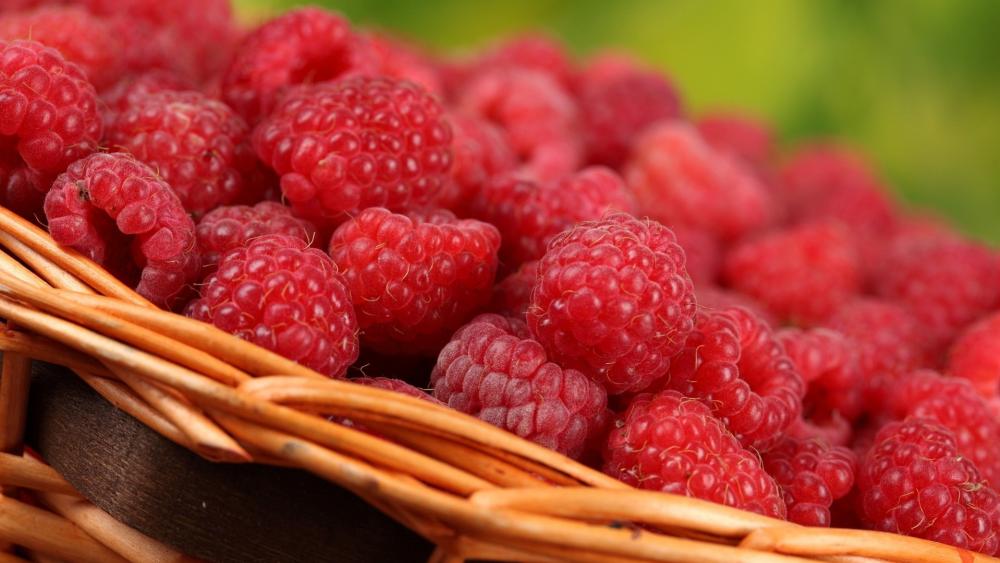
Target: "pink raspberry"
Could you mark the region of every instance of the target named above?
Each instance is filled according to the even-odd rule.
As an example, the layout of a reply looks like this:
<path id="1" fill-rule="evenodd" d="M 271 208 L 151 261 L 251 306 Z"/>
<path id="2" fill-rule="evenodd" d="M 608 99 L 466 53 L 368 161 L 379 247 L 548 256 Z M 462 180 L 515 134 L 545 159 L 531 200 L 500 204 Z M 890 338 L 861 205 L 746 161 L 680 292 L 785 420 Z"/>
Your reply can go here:
<path id="1" fill-rule="evenodd" d="M 632 155 L 625 167 L 624 175 L 629 186 L 634 190 L 642 212 L 667 224 L 682 225 L 712 233 L 722 239 L 732 240 L 765 226 L 771 219 L 773 211 L 770 195 L 750 171 L 730 156 L 714 150 L 703 140 L 692 126 L 678 121 L 665 121 L 647 129 L 636 141 Z"/>
<path id="2" fill-rule="evenodd" d="M 417 84 L 433 95 L 441 97 L 444 89 L 436 67 L 430 57 L 415 46 L 405 42 L 398 38 L 376 32 L 367 34 L 365 38 L 373 52 L 377 67 L 382 75 L 401 80 L 407 80 Z"/>
<path id="3" fill-rule="evenodd" d="M 814 325 L 826 318 L 860 291 L 862 282 L 860 259 L 850 232 L 838 222 L 817 222 L 775 232 L 741 243 L 733 248 L 725 258 L 724 275 L 731 286 L 761 302 L 778 317 L 796 324 Z"/>
<path id="4" fill-rule="evenodd" d="M 747 310 L 771 327 L 777 327 L 781 325 L 773 314 L 760 303 L 751 297 L 733 290 L 711 285 L 701 285 L 696 288 L 696 294 L 699 310 L 710 311 L 718 311 L 738 307 Z"/>
<path id="5" fill-rule="evenodd" d="M 128 109 L 141 103 L 146 97 L 168 91 L 187 91 L 196 89 L 194 84 L 176 73 L 164 70 L 152 70 L 139 74 L 134 74 L 126 76 L 101 94 L 102 112 L 106 131 L 110 130 L 118 116 Z"/>
<path id="6" fill-rule="evenodd" d="M 38 211 L 53 180 L 71 163 L 93 152 L 98 146 L 102 125 L 97 108 L 96 93 L 77 64 L 66 61 L 58 51 L 34 41 L 0 41 L 0 133 L 0 204 L 25 215 L 30 215 Z"/>
<path id="7" fill-rule="evenodd" d="M 696 121 L 696 127 L 703 138 L 715 149 L 740 159 L 755 170 L 762 171 L 766 169 L 774 153 L 774 136 L 769 126 L 762 121 L 738 112 L 723 112 L 704 114 Z"/>
<path id="8" fill-rule="evenodd" d="M 780 486 L 788 511 L 788 520 L 802 525 L 827 527 L 831 525 L 830 507 L 833 502 L 847 495 L 853 487 L 858 460 L 855 454 L 848 448 L 832 446 L 821 440 L 801 440 L 785 437 L 775 446 L 762 454 L 763 466 Z"/>
<path id="9" fill-rule="evenodd" d="M 533 70 L 547 74 L 564 87 L 569 85 L 573 71 L 573 63 L 564 46 L 556 39 L 544 35 L 526 34 L 507 38 L 486 51 L 475 64 L 475 68 L 515 68 Z"/>
<path id="10" fill-rule="evenodd" d="M 461 113 L 453 113 L 448 116 L 453 132 L 453 140 L 454 166 L 452 170 L 453 183 L 440 199 L 443 206 L 460 212 L 466 208 L 470 199 L 476 196 L 488 181 L 514 169 L 518 162 L 501 129 L 485 119 Z"/>
<path id="11" fill-rule="evenodd" d="M 364 344 L 385 354 L 436 354 L 454 332 L 489 302 L 496 272 L 500 235 L 493 226 L 474 220 L 459 220 L 448 211 L 405 215 L 394 214 L 383 208 L 369 208 L 338 228 L 330 241 L 330 254 L 350 288 Z"/>
<path id="12" fill-rule="evenodd" d="M 215 273 L 208 277 L 201 290 L 201 296 L 189 305 L 186 314 L 304 365 L 330 377 L 341 377 L 358 356 L 358 326 L 347 285 L 330 258 L 320 250 L 308 247 L 307 243 L 297 238 L 283 235 L 264 235 L 224 254 Z"/>
<path id="13" fill-rule="evenodd" d="M 634 208 L 634 203 L 624 183 L 616 173 L 604 167 L 590 167 L 555 181 L 537 182 L 512 175 L 501 176 L 486 184 L 467 204 L 470 215 L 495 225 L 503 237 L 501 260 L 506 269 L 512 270 L 524 262 L 541 258 L 550 241 L 557 235 L 580 221 L 598 219 L 611 210 L 631 212 Z"/>
<path id="14" fill-rule="evenodd" d="M 1000 313 L 995 313 L 968 327 L 952 345 L 949 352 L 946 372 L 951 375 L 969 380 L 979 393 L 988 398 L 997 397 L 1000 392 Z"/>
<path id="15" fill-rule="evenodd" d="M 679 95 L 674 85 L 662 74 L 646 69 L 631 61 L 614 55 L 604 55 L 592 59 L 587 66 L 576 78 L 576 95 L 579 106 L 588 158 L 590 162 L 616 167 L 621 167 L 638 135 L 651 125 L 659 121 L 680 118 L 682 112 Z"/>
<path id="16" fill-rule="evenodd" d="M 458 331 L 440 353 L 431 378 L 435 397 L 455 409 L 472 415 L 537 443 L 578 459 L 594 441 L 600 438 L 610 414 L 607 408 L 607 396 L 603 389 L 576 370 L 563 368 L 549 360 L 543 347 L 529 336 L 523 322 L 491 314 L 485 314 L 477 317 Z"/>
<path id="17" fill-rule="evenodd" d="M 610 394 L 643 391 L 666 373 L 673 356 L 680 352 L 694 325 L 695 303 L 692 285 L 684 265 L 684 255 L 671 230 L 653 221 L 639 220 L 625 213 L 612 213 L 599 220 L 583 222 L 554 238 L 539 265 L 538 279 L 527 315 L 527 322 L 532 334 L 561 365 L 579 370 L 601 383 Z"/>
<path id="18" fill-rule="evenodd" d="M 579 125 L 576 105 L 566 90 L 548 75 L 536 71 L 514 68 L 502 68 L 483 72 L 466 85 L 460 95 L 457 105 L 459 110 L 482 118 L 499 126 L 504 132 L 508 143 L 522 163 L 524 175 L 541 181 L 552 180 L 574 172 L 582 162 L 582 148 L 578 133 Z"/>
<path id="19" fill-rule="evenodd" d="M 666 386 L 705 403 L 744 446 L 762 448 L 771 444 L 801 415 L 802 401 L 806 389 L 801 376 L 785 352 L 780 342 L 765 323 L 748 311 L 736 308 L 722 311 L 697 314 L 694 330 L 688 337 L 680 354 L 672 361 Z"/>
<path id="20" fill-rule="evenodd" d="M 921 327 L 907 310 L 893 303 L 879 299 L 862 297 L 843 304 L 825 323 L 827 327 L 839 332 L 849 339 L 857 357 L 859 370 L 866 380 L 883 373 L 905 373 L 923 364 L 923 352 L 921 348 Z"/>
<path id="21" fill-rule="evenodd" d="M 219 207 L 206 214 L 198 221 L 196 232 L 205 274 L 214 272 L 221 257 L 229 251 L 243 246 L 249 241 L 265 235 L 278 234 L 289 236 L 310 244 L 316 235 L 315 229 L 309 222 L 292 215 L 290 209 L 276 202 L 265 201 L 253 206 L 229 206 Z"/>
<path id="22" fill-rule="evenodd" d="M 327 83 L 299 87 L 288 94 L 268 118 L 254 130 L 253 143 L 259 157 L 280 175 L 282 193 L 299 215 L 312 219 L 320 228 L 333 226 L 347 218 L 346 214 L 372 207 L 385 207 L 394 211 L 407 211 L 428 204 L 445 185 L 452 164 L 451 131 L 438 101 L 414 84 L 376 77 L 358 77 Z"/>
<path id="23" fill-rule="evenodd" d="M 1000 500 L 996 491 L 984 482 L 980 473 L 971 461 L 959 455 L 954 435 L 947 429 L 927 420 L 916 418 L 887 425 L 878 432 L 874 445 L 861 463 L 857 481 L 862 498 L 861 515 L 864 524 L 872 529 L 924 538 L 995 556 L 1000 548 Z"/>
<path id="24" fill-rule="evenodd" d="M 197 217 L 219 206 L 233 203 L 245 192 L 260 190 L 247 184 L 254 179 L 258 163 L 251 146 L 248 126 L 235 112 L 223 103 L 193 91 L 183 92 L 165 91 L 142 98 L 119 114 L 108 132 L 109 142 L 114 146 L 129 152 L 156 170 L 178 195 L 186 210 Z"/>
<path id="25" fill-rule="evenodd" d="M 347 21 L 338 14 L 314 7 L 306 7 L 290 11 L 264 24 L 244 39 L 224 76 L 222 85 L 223 99 L 251 124 L 268 116 L 287 87 L 302 83 L 319 83 L 349 76 L 374 72 L 378 67 L 376 56 L 370 45 L 354 32 Z"/>
<path id="26" fill-rule="evenodd" d="M 525 320 L 531 300 L 531 294 L 537 283 L 539 261 L 530 261 L 523 264 L 513 273 L 506 277 L 495 286 L 490 310 L 505 316 Z"/>
<path id="27" fill-rule="evenodd" d="M 687 269 L 694 283 L 701 285 L 711 285 L 717 282 L 721 268 L 723 249 L 719 240 L 709 232 L 682 226 L 672 227 L 680 245 L 685 252 Z"/>
<path id="28" fill-rule="evenodd" d="M 200 261 L 196 244 L 194 224 L 171 189 L 152 169 L 125 153 L 97 153 L 72 164 L 65 174 L 58 177 L 45 199 L 44 210 L 51 235 L 58 243 L 75 248 L 93 260 L 121 273 L 137 266 L 141 270 L 136 291 L 160 307 L 168 307 L 178 300 L 198 275 Z"/>
<path id="29" fill-rule="evenodd" d="M 782 519 L 786 516 L 786 507 L 777 484 L 765 471 L 756 453 L 746 450 L 704 404 L 686 397 L 675 391 L 664 391 L 657 394 L 641 394 L 633 400 L 624 414 L 618 417 L 608 440 L 604 458 L 604 471 L 628 484 L 641 488 L 694 497 Z"/>

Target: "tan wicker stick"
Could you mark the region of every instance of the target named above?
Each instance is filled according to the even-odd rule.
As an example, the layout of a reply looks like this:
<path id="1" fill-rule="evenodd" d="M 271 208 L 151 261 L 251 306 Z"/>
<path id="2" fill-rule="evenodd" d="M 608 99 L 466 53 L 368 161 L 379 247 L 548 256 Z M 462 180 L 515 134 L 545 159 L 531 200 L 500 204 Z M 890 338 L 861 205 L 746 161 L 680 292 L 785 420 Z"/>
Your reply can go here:
<path id="1" fill-rule="evenodd" d="M 900 535 L 869 531 L 821 528 L 803 528 L 780 530 L 766 529 L 756 530 L 747 536 L 741 544 L 742 547 L 783 553 L 811 555 L 815 556 L 845 554 L 873 557 L 906 563 L 936 563 L 943 562 L 968 563 L 995 562 L 995 558 L 955 547 Z"/>
<path id="2" fill-rule="evenodd" d="M 0 453 L 0 485 L 7 485 L 36 490 L 58 493 L 75 496 L 79 496 L 74 488 L 67 482 L 52 468 L 32 458 L 6 453 Z"/>
<path id="3" fill-rule="evenodd" d="M 0 501 L 0 538 L 31 550 L 67 561 L 86 563 L 126 563 L 125 559 L 98 542 L 65 519 L 52 513 L 26 504 L 4 496 Z"/>
<path id="4" fill-rule="evenodd" d="M 10 252 L 19 258 L 51 286 L 63 288 L 82 293 L 95 293 L 93 289 L 65 270 L 35 250 L 4 231 L 0 229 L 0 246 L 6 247 Z"/>
<path id="5" fill-rule="evenodd" d="M 27 401 L 30 382 L 30 359 L 25 356 L 14 354 L 4 354 L 0 368 L 0 451 L 14 451 L 20 447 L 25 427 L 27 412 Z"/>
<path id="6" fill-rule="evenodd" d="M 30 358 L 44 358 L 47 362 L 74 369 L 84 370 L 107 377 L 111 375 L 107 368 L 87 355 L 82 354 L 56 342 L 19 331 L 5 330 L 0 325 L 0 352 L 17 354 L 26 356 Z"/>

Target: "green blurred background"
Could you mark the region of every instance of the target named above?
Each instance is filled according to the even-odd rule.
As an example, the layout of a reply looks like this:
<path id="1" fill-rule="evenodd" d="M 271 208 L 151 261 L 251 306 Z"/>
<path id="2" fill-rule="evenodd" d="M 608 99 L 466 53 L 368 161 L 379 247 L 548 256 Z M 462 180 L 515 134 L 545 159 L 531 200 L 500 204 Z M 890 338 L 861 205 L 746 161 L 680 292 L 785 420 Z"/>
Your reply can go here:
<path id="1" fill-rule="evenodd" d="M 837 137 L 866 152 L 887 180 L 911 206 L 939 210 L 969 232 L 997 243 L 1000 237 L 1000 0 L 579 0 L 505 0 L 501 2 L 466 0 L 340 0 L 323 3 L 362 25 L 392 30 L 441 51 L 469 50 L 502 35 L 527 29 L 543 31 L 563 39 L 579 56 L 608 47 L 633 53 L 667 72 L 681 87 L 687 107 L 696 112 L 714 108 L 743 108 L 772 122 L 785 144 L 810 137 Z M 287 0 L 235 0 L 244 18 L 251 21 L 301 3 Z"/>

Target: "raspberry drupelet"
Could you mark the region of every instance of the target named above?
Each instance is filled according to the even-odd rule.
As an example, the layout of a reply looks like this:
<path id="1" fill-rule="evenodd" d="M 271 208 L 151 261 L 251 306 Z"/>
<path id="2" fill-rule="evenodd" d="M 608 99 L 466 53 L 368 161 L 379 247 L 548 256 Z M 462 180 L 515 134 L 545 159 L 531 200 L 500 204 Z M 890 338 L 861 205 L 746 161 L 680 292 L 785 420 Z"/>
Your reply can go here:
<path id="1" fill-rule="evenodd" d="M 451 340 L 441 351 L 431 377 L 435 397 L 455 409 L 472 415 L 527 439 L 574 458 L 579 458 L 601 438 L 610 414 L 607 408 L 607 395 L 601 387 L 576 370 L 563 368 L 550 361 L 543 347 L 529 336 L 523 322 L 493 314 L 482 314 L 455 333 Z"/>
<path id="2" fill-rule="evenodd" d="M 831 445 L 820 439 L 801 440 L 784 436 L 778 444 L 762 453 L 763 466 L 779 485 L 788 510 L 787 515 L 789 521 L 808 526 L 831 526 L 830 507 L 832 503 L 848 494 L 853 486 L 857 467 L 857 457 L 850 449 Z"/>
<path id="3" fill-rule="evenodd" d="M 859 371 L 865 380 L 869 380 L 881 374 L 896 374 L 905 373 L 922 365 L 925 359 L 921 341 L 921 326 L 907 310 L 892 302 L 870 297 L 861 297 L 848 302 L 840 307 L 824 324 L 829 328 L 839 332 L 849 339 L 857 357 Z"/>
<path id="4" fill-rule="evenodd" d="M 307 243 L 298 238 L 275 234 L 262 236 L 224 254 L 215 273 L 208 277 L 201 289 L 201 296 L 190 303 L 186 311 L 187 316 L 206 322 L 330 377 L 341 377 L 358 356 L 358 327 L 348 287 L 331 259 L 321 250 L 308 247 Z"/>
<path id="5" fill-rule="evenodd" d="M 417 85 L 382 77 L 354 77 L 328 83 L 299 87 L 289 93 L 253 134 L 253 143 L 259 157 L 280 175 L 282 193 L 299 215 L 311 219 L 321 228 L 334 226 L 346 219 L 347 215 L 371 207 L 384 207 L 403 212 L 427 205 L 446 184 L 452 164 L 451 132 L 440 103 Z"/>
<path id="6" fill-rule="evenodd" d="M 692 284 L 684 265 L 684 254 L 670 230 L 654 221 L 637 219 L 625 213 L 612 213 L 599 220 L 583 222 L 554 238 L 539 265 L 536 285 L 527 314 L 527 322 L 533 336 L 541 343 L 552 358 L 566 367 L 578 369 L 599 382 L 611 394 L 643 391 L 666 373 L 673 356 L 682 350 L 686 338 L 693 329 L 696 308 Z"/>
<path id="7" fill-rule="evenodd" d="M 127 75 L 102 93 L 100 99 L 103 118 L 106 132 L 111 128 L 120 113 L 142 102 L 146 97 L 167 91 L 187 91 L 196 89 L 194 83 L 177 74 L 160 68 L 136 74 Z"/>
<path id="8" fill-rule="evenodd" d="M 512 170 L 517 166 L 517 160 L 513 151 L 508 144 L 501 129 L 485 119 L 462 113 L 453 112 L 447 116 L 453 131 L 453 152 L 454 162 L 451 185 L 438 200 L 441 205 L 463 215 L 470 199 L 474 198 L 489 180 Z"/>
<path id="9" fill-rule="evenodd" d="M 186 293 L 186 288 L 198 275 L 200 260 L 195 237 L 195 225 L 172 190 L 152 169 L 125 153 L 97 153 L 73 163 L 65 173 L 58 177 L 45 199 L 44 209 L 51 236 L 60 244 L 71 246 L 131 282 L 135 269 L 140 268 L 136 291 L 160 307 L 169 307 Z"/>
<path id="10" fill-rule="evenodd" d="M 475 220 L 460 220 L 448 211 L 419 212 L 408 215 L 395 214 L 383 208 L 369 208 L 338 228 L 330 240 L 330 254 L 350 288 L 364 345 L 385 354 L 435 355 L 454 332 L 490 301 L 497 267 L 500 236 L 494 226 Z"/>
<path id="11" fill-rule="evenodd" d="M 653 394 L 642 394 L 635 397 L 624 414 L 617 418 L 608 440 L 604 456 L 604 471 L 632 486 L 698 498 L 782 519 L 786 517 L 786 508 L 779 487 L 763 468 L 756 453 L 746 450 L 702 402 L 685 397 L 676 391 L 669 390 Z"/>
<path id="12" fill-rule="evenodd" d="M 252 206 L 226 206 L 217 208 L 206 214 L 198 221 L 196 230 L 199 250 L 202 256 L 203 274 L 214 272 L 220 258 L 228 251 L 237 248 L 258 237 L 270 234 L 281 234 L 299 239 L 310 244 L 316 235 L 315 227 L 308 222 L 293 215 L 290 209 L 276 202 L 265 201 Z"/>
<path id="13" fill-rule="evenodd" d="M 979 393 L 987 398 L 996 398 L 1000 392 L 1000 313 L 995 313 L 966 328 L 949 350 L 946 372 L 951 375 L 969 380 Z"/>

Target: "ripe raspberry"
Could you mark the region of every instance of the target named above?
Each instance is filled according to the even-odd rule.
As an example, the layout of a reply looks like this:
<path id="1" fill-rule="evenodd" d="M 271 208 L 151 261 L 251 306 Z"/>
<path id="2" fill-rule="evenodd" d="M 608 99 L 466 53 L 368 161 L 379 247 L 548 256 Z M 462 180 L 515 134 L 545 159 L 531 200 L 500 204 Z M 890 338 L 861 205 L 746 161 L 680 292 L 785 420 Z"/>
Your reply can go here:
<path id="1" fill-rule="evenodd" d="M 714 418 L 706 406 L 675 391 L 664 391 L 657 394 L 641 394 L 632 401 L 624 415 L 618 417 L 608 440 L 604 458 L 604 471 L 628 484 L 642 488 L 698 498 L 778 518 L 785 518 L 786 510 L 778 485 L 764 470 L 756 454 L 745 449 L 718 419 Z"/>
<path id="2" fill-rule="evenodd" d="M 243 246 L 249 241 L 265 235 L 278 234 L 289 236 L 310 244 L 316 235 L 315 228 L 307 221 L 294 217 L 289 209 L 279 203 L 265 201 L 253 206 L 230 206 L 217 208 L 203 216 L 197 224 L 197 239 L 202 258 L 203 274 L 213 273 L 221 257 L 229 251 Z"/>
<path id="3" fill-rule="evenodd" d="M 441 97 L 443 93 L 443 86 L 437 70 L 429 56 L 422 52 L 419 48 L 394 37 L 377 33 L 369 33 L 364 38 L 368 43 L 373 52 L 380 74 L 400 80 L 407 80 L 417 84 L 433 95 Z"/>
<path id="4" fill-rule="evenodd" d="M 576 78 L 576 95 L 579 106 L 588 160 L 593 163 L 604 164 L 617 168 L 624 163 L 635 140 L 641 132 L 658 121 L 679 118 L 681 114 L 681 102 L 676 88 L 663 74 L 646 69 L 627 59 L 612 55 L 595 57 Z"/>
<path id="5" fill-rule="evenodd" d="M 177 74 L 164 70 L 153 70 L 139 74 L 128 75 L 101 94 L 102 112 L 106 131 L 110 130 L 118 116 L 131 107 L 139 104 L 148 96 L 167 91 L 187 91 L 196 89 L 194 84 Z"/>
<path id="6" fill-rule="evenodd" d="M 369 207 L 385 207 L 394 211 L 406 211 L 429 203 L 446 183 L 452 162 L 450 128 L 445 119 L 440 103 L 414 84 L 383 78 L 357 77 L 324 84 L 299 87 L 287 95 L 270 116 L 254 130 L 253 143 L 258 155 L 281 176 L 281 191 L 300 215 L 314 220 L 319 227 L 332 226 L 346 218 L 345 213 L 354 213 Z"/>
<path id="7" fill-rule="evenodd" d="M 187 285 L 195 280 L 199 269 L 199 256 L 196 245 L 194 224 L 170 188 L 152 169 L 125 153 L 97 153 L 73 163 L 65 173 L 58 177 L 45 199 L 44 209 L 51 235 L 58 243 L 75 248 L 93 260 L 119 272 L 138 266 L 141 271 L 136 291 L 160 307 L 168 307 L 182 297 Z"/>
<path id="8" fill-rule="evenodd" d="M 743 161 L 753 169 L 759 171 L 765 170 L 771 160 L 774 150 L 773 133 L 766 123 L 738 112 L 716 112 L 701 116 L 697 121 L 696 126 L 701 135 L 715 150 L 729 154 Z"/>
<path id="9" fill-rule="evenodd" d="M 453 130 L 453 140 L 454 166 L 452 170 L 453 187 L 448 194 L 440 198 L 443 207 L 457 210 L 464 210 L 468 203 L 490 179 L 514 169 L 517 163 L 516 158 L 500 129 L 485 119 L 461 113 L 451 113 L 448 118 Z"/>
<path id="10" fill-rule="evenodd" d="M 98 89 L 103 89 L 115 83 L 124 72 L 123 46 L 107 22 L 78 7 L 52 6 L 28 12 L 6 14 L 0 20 L 0 40 L 31 39 L 56 49 L 69 61 L 79 65 L 91 83 Z"/>
<path id="11" fill-rule="evenodd" d="M 508 271 L 515 269 L 524 262 L 541 258 L 551 240 L 557 235 L 580 221 L 598 219 L 611 210 L 630 212 L 634 210 L 634 202 L 620 177 L 608 168 L 591 167 L 550 182 L 535 182 L 512 174 L 498 177 L 486 184 L 467 204 L 470 215 L 495 225 L 502 235 L 501 262 Z"/>
<path id="12" fill-rule="evenodd" d="M 563 368 L 549 360 L 542 346 L 528 336 L 523 322 L 491 314 L 482 314 L 458 330 L 440 353 L 431 378 L 435 397 L 453 408 L 472 415 L 537 443 L 578 459 L 594 441 L 600 438 L 608 420 L 607 396 L 603 389 L 576 370 Z"/>
<path id="13" fill-rule="evenodd" d="M 486 51 L 472 66 L 476 69 L 510 68 L 531 70 L 547 74 L 563 87 L 568 87 L 572 78 L 573 64 L 570 56 L 562 44 L 556 39 L 542 35 L 527 34 L 507 38 Z"/>
<path id="14" fill-rule="evenodd" d="M 920 324 L 928 350 L 933 354 L 940 354 L 965 325 L 971 323 L 997 305 L 1000 294 L 1000 263 L 988 249 L 975 243 L 950 236 L 899 237 L 890 246 L 881 262 L 875 283 L 878 294 L 907 308 Z"/>
<path id="15" fill-rule="evenodd" d="M 341 377 L 358 356 L 358 327 L 348 288 L 333 262 L 320 250 L 308 247 L 307 243 L 297 238 L 280 235 L 265 235 L 250 241 L 244 246 L 227 252 L 220 260 L 218 270 L 208 278 L 201 290 L 201 296 L 189 305 L 186 314 L 272 351 L 331 377 Z"/>
<path id="16" fill-rule="evenodd" d="M 736 308 L 722 311 L 699 313 L 696 318 L 694 330 L 687 339 L 681 352 L 671 363 L 667 386 L 708 405 L 711 410 L 746 447 L 766 448 L 800 416 L 805 387 L 801 376 L 768 326 L 748 311 Z"/>
<path id="17" fill-rule="evenodd" d="M 734 247 L 726 257 L 723 268 L 725 278 L 734 288 L 758 300 L 778 317 L 796 324 L 813 325 L 823 320 L 860 291 L 862 280 L 860 261 L 851 233 L 838 222 L 817 222 L 774 232 L 742 243 Z"/>
<path id="18" fill-rule="evenodd" d="M 233 203 L 243 192 L 257 189 L 246 184 L 253 179 L 258 164 L 249 141 L 249 130 L 245 122 L 226 105 L 196 92 L 181 92 L 165 91 L 145 97 L 118 115 L 108 134 L 109 142 L 114 146 L 125 150 L 152 167 L 170 184 L 188 212 L 199 216 L 221 205 Z"/>
<path id="19" fill-rule="evenodd" d="M 542 181 L 553 180 L 576 171 L 582 161 L 582 146 L 579 139 L 577 109 L 572 98 L 553 78 L 540 72 L 522 69 L 503 68 L 481 73 L 464 88 L 457 103 L 459 110 L 485 119 L 499 126 L 504 132 L 508 143 L 522 163 L 522 172 L 529 177 Z"/>
<path id="20" fill-rule="evenodd" d="M 857 298 L 841 306 L 826 322 L 826 326 L 841 333 L 850 340 L 856 355 L 859 369 L 864 379 L 869 380 L 882 373 L 906 373 L 922 364 L 923 353 L 920 346 L 921 328 L 914 317 L 905 309 L 888 301 L 872 298 Z"/>
<path id="21" fill-rule="evenodd" d="M 709 147 L 692 126 L 679 122 L 666 121 L 651 127 L 636 140 L 631 157 L 625 167 L 624 175 L 629 186 L 634 190 L 642 212 L 667 224 L 687 226 L 705 231 L 727 240 L 736 239 L 767 224 L 773 212 L 769 194 L 752 173 L 734 159 Z"/>
<path id="22" fill-rule="evenodd" d="M 330 242 L 330 254 L 350 287 L 364 344 L 385 354 L 436 354 L 458 328 L 489 302 L 496 272 L 500 235 L 493 226 L 474 220 L 459 220 L 448 211 L 408 215 L 394 214 L 383 208 L 369 208 L 336 230 Z"/>
<path id="23" fill-rule="evenodd" d="M 516 271 L 505 278 L 495 286 L 490 310 L 499 314 L 524 321 L 530 304 L 532 292 L 537 283 L 539 261 L 531 261 L 523 263 Z"/>
<path id="24" fill-rule="evenodd" d="M 687 269 L 694 283 L 701 285 L 711 285 L 717 282 L 721 268 L 723 250 L 720 242 L 711 233 L 682 226 L 672 227 L 679 244 L 685 252 Z"/>
<path id="25" fill-rule="evenodd" d="M 995 490 L 984 483 L 979 472 L 970 461 L 959 454 L 954 437 L 947 429 L 924 419 L 909 419 L 905 422 L 889 424 L 879 431 L 874 445 L 861 464 L 857 480 L 862 499 L 861 514 L 864 524 L 872 529 L 924 538 L 991 555 L 997 554 L 1000 543 L 1000 500 Z"/>
<path id="26" fill-rule="evenodd" d="M 314 7 L 306 7 L 290 11 L 264 24 L 244 39 L 223 78 L 223 99 L 251 124 L 269 115 L 285 88 L 302 83 L 320 83 L 359 74 L 373 73 L 377 68 L 376 56 L 369 43 L 355 33 L 345 19 L 338 14 Z"/>
<path id="27" fill-rule="evenodd" d="M 367 386 L 388 390 L 443 406 L 447 405 L 425 391 L 414 386 L 399 379 L 384 377 L 362 377 L 349 380 L 352 382 Z"/>
<path id="28" fill-rule="evenodd" d="M 946 372 L 951 375 L 969 380 L 979 393 L 988 398 L 997 397 L 1000 392 L 1000 313 L 994 313 L 967 328 L 950 348 Z"/>
<path id="29" fill-rule="evenodd" d="M 821 440 L 799 440 L 785 437 L 775 446 L 762 454 L 763 466 L 780 486 L 788 512 L 788 520 L 802 525 L 830 527 L 831 523 L 830 507 L 834 501 L 845 496 L 853 487 L 858 459 L 849 448 L 832 446 Z"/>
<path id="30" fill-rule="evenodd" d="M 600 383 L 612 394 L 642 391 L 664 375 L 674 355 L 681 351 L 685 339 L 692 330 L 696 305 L 691 281 L 684 267 L 684 255 L 670 229 L 652 221 L 638 219 L 623 213 L 612 213 L 597 221 L 583 222 L 554 238 L 539 265 L 538 279 L 527 315 L 527 322 L 533 336 L 542 344 L 553 359 L 565 366 L 580 370 Z"/>
<path id="31" fill-rule="evenodd" d="M 701 285 L 696 288 L 696 300 L 700 310 L 709 311 L 718 311 L 738 307 L 748 310 L 768 325 L 772 327 L 777 327 L 781 325 L 771 312 L 762 306 L 759 302 L 748 296 L 730 289 L 726 289 L 711 285 Z"/>
<path id="32" fill-rule="evenodd" d="M 70 164 L 96 150 L 101 134 L 101 122 L 97 109 L 95 90 L 78 66 L 65 60 L 58 51 L 34 41 L 0 41 L 0 133 L 0 204 L 26 215 L 37 213 L 54 178 Z"/>

